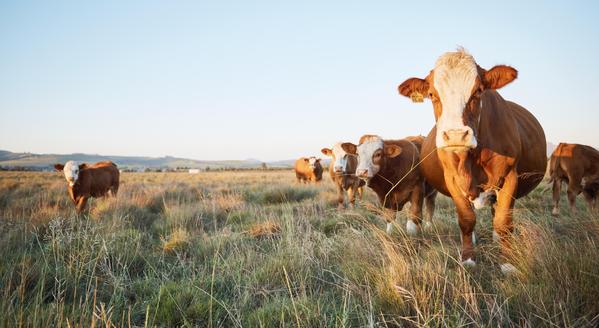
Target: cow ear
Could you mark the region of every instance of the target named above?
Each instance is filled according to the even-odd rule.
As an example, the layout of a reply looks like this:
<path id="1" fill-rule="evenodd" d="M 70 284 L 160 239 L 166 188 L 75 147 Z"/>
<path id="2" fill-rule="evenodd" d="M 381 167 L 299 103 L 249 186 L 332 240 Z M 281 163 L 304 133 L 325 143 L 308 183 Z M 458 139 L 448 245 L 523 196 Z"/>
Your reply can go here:
<path id="1" fill-rule="evenodd" d="M 321 151 L 324 155 L 331 156 L 332 154 L 332 150 L 328 148 L 322 148 Z"/>
<path id="2" fill-rule="evenodd" d="M 321 158 L 317 158 L 316 161 L 316 162 L 320 162 L 321 160 Z"/>
<path id="3" fill-rule="evenodd" d="M 54 165 L 55 170 L 58 171 L 63 171 L 64 167 L 64 165 L 62 164 L 58 164 L 58 163 Z"/>
<path id="4" fill-rule="evenodd" d="M 499 89 L 517 79 L 518 71 L 512 67 L 504 65 L 498 65 L 485 72 L 484 70 L 483 77 L 483 83 L 486 89 Z"/>
<path id="5" fill-rule="evenodd" d="M 417 78 L 409 78 L 398 86 L 398 90 L 401 95 L 408 97 L 414 102 L 423 102 L 424 98 L 428 98 L 428 92 L 429 86 L 427 81 L 423 79 Z"/>
<path id="6" fill-rule="evenodd" d="M 347 143 L 343 143 L 341 146 L 343 150 L 350 154 L 357 154 L 357 147 L 356 145 L 352 143 L 346 142 Z"/>
<path id="7" fill-rule="evenodd" d="M 303 158 L 304 162 L 309 163 L 309 159 L 307 158 Z"/>
<path id="8" fill-rule="evenodd" d="M 87 168 L 87 164 L 85 163 L 83 163 L 78 166 L 80 170 Z"/>
<path id="9" fill-rule="evenodd" d="M 403 149 L 399 146 L 395 145 L 385 145 L 384 148 L 384 153 L 386 157 L 392 158 L 396 157 L 401 154 L 402 150 Z"/>

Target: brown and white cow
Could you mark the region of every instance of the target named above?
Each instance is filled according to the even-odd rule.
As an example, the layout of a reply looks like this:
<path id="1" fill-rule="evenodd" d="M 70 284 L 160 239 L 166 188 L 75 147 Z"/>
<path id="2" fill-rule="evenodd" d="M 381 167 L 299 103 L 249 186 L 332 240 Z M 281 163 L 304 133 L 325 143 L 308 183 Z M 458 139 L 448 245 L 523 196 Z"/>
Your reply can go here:
<path id="1" fill-rule="evenodd" d="M 346 191 L 350 208 L 351 207 L 355 206 L 355 197 L 357 192 L 359 198 L 361 199 L 362 197 L 364 182 L 355 175 L 356 170 L 358 163 L 358 159 L 356 155 L 347 153 L 342 147 L 342 143 L 338 142 L 331 148 L 324 148 L 320 151 L 326 155 L 332 157 L 332 161 L 329 166 L 329 173 L 332 180 L 337 187 L 338 195 L 338 208 L 344 208 L 344 191 Z"/>
<path id="2" fill-rule="evenodd" d="M 401 211 L 406 202 L 411 202 L 409 216 L 406 225 L 407 234 L 415 235 L 420 228 L 422 220 L 423 201 L 426 200 L 426 223 L 432 222 L 437 192 L 427 183 L 416 165 L 419 161 L 423 137 L 410 137 L 399 140 L 383 140 L 380 136 L 370 135 L 363 135 L 357 146 L 351 143 L 345 143 L 341 146 L 349 153 L 358 155 L 359 162 L 356 172 L 357 176 L 367 181 L 367 185 L 376 193 L 381 204 L 385 208 L 396 211 Z M 387 233 L 391 233 L 392 223 L 387 221 Z"/>
<path id="3" fill-rule="evenodd" d="M 560 143 L 551 156 L 549 165 L 550 169 L 549 173 L 550 177 L 553 182 L 553 195 L 554 207 L 552 213 L 554 215 L 559 215 L 559 203 L 561 186 L 563 182 L 567 183 L 568 187 L 567 193 L 571 211 L 576 212 L 575 201 L 576 196 L 582 192 L 586 200 L 591 211 L 596 208 L 597 199 L 599 196 L 599 151 L 592 147 L 585 145 L 576 144 Z"/>
<path id="4" fill-rule="evenodd" d="M 475 265 L 474 259 L 473 236 L 476 218 L 473 206 L 483 204 L 482 200 L 495 193 L 497 201 L 493 221 L 494 235 L 501 243 L 504 263 L 500 266 L 504 273 L 516 271 L 515 267 L 509 263 L 510 247 L 509 236 L 513 232 L 512 215 L 515 200 L 527 194 L 541 182 L 547 165 L 545 136 L 542 127 L 533 115 L 518 104 L 505 100 L 495 91 L 516 79 L 517 71 L 512 67 L 500 65 L 487 70 L 480 67 L 471 55 L 461 49 L 446 53 L 437 60 L 435 67 L 424 79 L 410 78 L 398 87 L 400 93 L 417 101 L 427 98 L 432 101 L 436 123 L 424 142 L 421 155 L 422 159 L 429 155 L 421 164 L 426 180 L 444 194 L 451 196 L 456 206 L 462 237 L 462 260 L 465 265 Z"/>
<path id="5" fill-rule="evenodd" d="M 107 194 L 115 197 L 118 191 L 119 185 L 119 178 L 120 174 L 116 165 L 110 161 L 99 162 L 92 165 L 84 163 L 80 164 L 74 161 L 69 161 L 64 164 L 55 164 L 54 167 L 57 171 L 63 172 L 68 183 L 68 191 L 71 198 L 76 207 L 77 212 L 81 213 L 85 208 L 87 201 L 90 197 L 102 197 Z"/>
<path id="6" fill-rule="evenodd" d="M 302 182 L 306 183 L 311 182 L 318 182 L 322 180 L 322 175 L 323 169 L 321 163 L 320 164 L 321 159 L 319 158 L 311 157 L 307 158 L 303 157 L 296 160 L 294 168 L 296 176 L 298 182 Z"/>

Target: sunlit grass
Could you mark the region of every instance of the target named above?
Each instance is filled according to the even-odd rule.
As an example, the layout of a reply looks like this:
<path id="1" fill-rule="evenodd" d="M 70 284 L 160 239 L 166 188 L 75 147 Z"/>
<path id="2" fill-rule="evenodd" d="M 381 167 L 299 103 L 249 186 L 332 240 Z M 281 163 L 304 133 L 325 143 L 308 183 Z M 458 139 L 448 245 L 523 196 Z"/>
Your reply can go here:
<path id="1" fill-rule="evenodd" d="M 0 322 L 2 326 L 120 326 L 276 327 L 281 326 L 380 326 L 449 327 L 464 326 L 573 326 L 596 326 L 599 322 L 599 218 L 588 213 L 580 199 L 578 215 L 570 216 L 564 208 L 560 218 L 551 215 L 550 190 L 543 185 L 518 203 L 515 213 L 515 264 L 522 274 L 506 278 L 499 270 L 498 247 L 492 240 L 490 211 L 480 210 L 477 227 L 477 268 L 464 269 L 459 260 L 460 235 L 451 201 L 440 196 L 434 227 L 411 239 L 404 234 L 405 214 L 401 215 L 392 234 L 387 235 L 372 192 L 367 192 L 362 206 L 352 210 L 336 211 L 336 191 L 326 175 L 319 186 L 297 184 L 291 171 L 215 172 L 193 175 L 182 173 L 124 173 L 118 198 L 96 199 L 89 203 L 89 210 L 78 218 L 67 196 L 65 181 L 59 174 L 0 172 L 0 248 L 3 253 L 0 263 Z"/>

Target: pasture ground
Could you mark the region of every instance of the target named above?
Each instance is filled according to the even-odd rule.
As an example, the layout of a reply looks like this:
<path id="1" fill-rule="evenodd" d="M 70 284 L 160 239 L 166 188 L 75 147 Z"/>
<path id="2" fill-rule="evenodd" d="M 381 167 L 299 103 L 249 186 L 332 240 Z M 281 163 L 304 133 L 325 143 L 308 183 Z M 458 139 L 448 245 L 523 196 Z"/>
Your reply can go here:
<path id="1" fill-rule="evenodd" d="M 458 253 L 460 238 L 452 202 L 440 195 L 433 227 L 415 238 L 404 236 L 405 216 L 402 212 L 392 235 L 384 234 L 385 222 L 377 215 L 375 195 L 368 189 L 359 209 L 336 211 L 334 187 L 326 174 L 320 186 L 295 184 L 292 171 L 253 171 L 249 172 L 213 172 L 191 175 L 184 173 L 123 173 L 118 198 L 92 200 L 87 214 L 76 218 L 62 175 L 55 173 L 0 172 L 0 324 L 5 327 L 176 326 L 222 327 L 334 327 L 390 326 L 439 327 L 475 326 L 580 327 L 599 325 L 599 217 L 589 214 L 581 197 L 578 201 L 579 215 L 569 215 L 563 198 L 562 217 L 551 217 L 550 190 L 545 184 L 516 204 L 515 264 L 522 274 L 505 278 L 498 268 L 498 247 L 492 240 L 490 211 L 480 211 L 477 227 L 477 267 L 467 270 L 460 265 Z"/>

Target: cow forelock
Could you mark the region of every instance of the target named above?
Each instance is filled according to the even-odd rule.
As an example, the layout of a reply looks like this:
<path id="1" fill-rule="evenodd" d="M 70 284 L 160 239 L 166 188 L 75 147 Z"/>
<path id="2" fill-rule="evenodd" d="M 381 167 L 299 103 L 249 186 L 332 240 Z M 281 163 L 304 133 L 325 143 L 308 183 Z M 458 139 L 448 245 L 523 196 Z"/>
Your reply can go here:
<path id="1" fill-rule="evenodd" d="M 372 136 L 365 140 L 357 147 L 358 159 L 358 165 L 356 170 L 356 174 L 362 177 L 372 178 L 379 172 L 380 168 L 380 163 L 374 163 L 373 157 L 378 150 L 382 151 L 384 146 L 383 140 L 379 137 Z"/>
<path id="2" fill-rule="evenodd" d="M 471 138 L 466 145 L 471 148 L 476 148 L 476 140 L 472 128 L 464 125 L 464 111 L 473 92 L 478 76 L 478 69 L 474 57 L 462 50 L 456 52 L 450 52 L 443 55 L 437 60 L 436 65 L 433 71 L 433 84 L 438 96 L 442 107 L 442 111 L 437 123 L 437 129 L 436 146 L 440 148 L 448 146 L 449 136 L 443 134 L 446 132 L 462 132 L 471 134 Z"/>
<path id="3" fill-rule="evenodd" d="M 317 159 L 314 157 L 310 157 L 308 160 L 309 167 L 314 170 L 315 166 Z"/>
<path id="4" fill-rule="evenodd" d="M 79 174 L 79 165 L 77 162 L 73 161 L 69 161 L 65 163 L 63 171 L 66 179 L 70 186 L 74 186 L 77 181 Z"/>
<path id="5" fill-rule="evenodd" d="M 347 173 L 348 154 L 347 153 L 342 147 L 342 142 L 338 142 L 332 147 L 333 159 L 334 160 L 333 164 L 333 168 L 335 173 Z"/>

